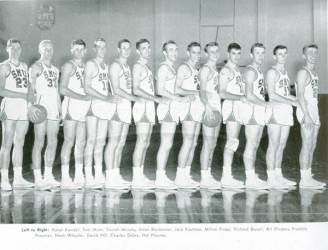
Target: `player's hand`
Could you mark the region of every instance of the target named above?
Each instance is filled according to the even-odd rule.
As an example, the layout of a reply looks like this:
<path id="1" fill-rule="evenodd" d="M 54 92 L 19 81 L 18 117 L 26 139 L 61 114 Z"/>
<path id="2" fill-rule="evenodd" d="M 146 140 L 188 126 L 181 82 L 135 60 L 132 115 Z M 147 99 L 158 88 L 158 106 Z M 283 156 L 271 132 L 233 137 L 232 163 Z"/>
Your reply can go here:
<path id="1" fill-rule="evenodd" d="M 314 124 L 313 120 L 310 118 L 312 117 L 306 116 L 304 118 L 304 126 L 307 130 L 311 130 L 313 128 Z"/>
<path id="2" fill-rule="evenodd" d="M 85 95 L 83 99 L 83 101 L 89 101 L 93 99 L 93 97 L 89 95 Z"/>
<path id="3" fill-rule="evenodd" d="M 115 95 L 109 95 L 108 98 L 108 102 L 111 103 L 118 104 L 120 101 L 120 97 L 119 97 Z"/>
<path id="4" fill-rule="evenodd" d="M 31 122 L 35 123 L 33 122 L 37 121 L 38 117 L 42 112 L 34 107 L 35 106 L 31 105 L 28 108 L 28 118 Z"/>
<path id="5" fill-rule="evenodd" d="M 205 107 L 205 118 L 206 116 L 209 120 L 213 120 L 215 118 L 214 115 L 212 107 L 208 104 L 206 104 Z"/>

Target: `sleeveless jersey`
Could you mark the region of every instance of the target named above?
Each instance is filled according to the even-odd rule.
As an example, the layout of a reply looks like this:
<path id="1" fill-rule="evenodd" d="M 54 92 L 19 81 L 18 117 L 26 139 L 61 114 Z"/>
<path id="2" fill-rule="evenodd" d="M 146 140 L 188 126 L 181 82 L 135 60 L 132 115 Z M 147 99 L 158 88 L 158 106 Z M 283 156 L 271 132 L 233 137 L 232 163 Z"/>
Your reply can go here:
<path id="1" fill-rule="evenodd" d="M 257 75 L 257 77 L 253 82 L 253 91 L 254 95 L 258 97 L 260 99 L 264 101 L 265 100 L 264 79 L 263 73 L 258 71 L 256 68 L 251 65 L 247 66 L 252 68 L 256 71 Z"/>
<path id="2" fill-rule="evenodd" d="M 10 67 L 10 72 L 6 78 L 5 85 L 5 89 L 21 93 L 27 93 L 28 79 L 28 73 L 21 63 L 17 66 L 12 63 L 8 60 L 3 63 L 7 63 Z"/>
<path id="3" fill-rule="evenodd" d="M 188 66 L 189 67 L 191 71 L 191 75 L 189 77 L 185 78 L 182 84 L 182 88 L 188 90 L 199 90 L 200 88 L 199 71 L 195 69 L 186 62 L 184 64 Z"/>
<path id="4" fill-rule="evenodd" d="M 37 96 L 41 96 L 41 95 L 57 97 L 58 93 L 58 83 L 59 73 L 57 68 L 56 68 L 52 65 L 49 67 L 39 61 L 39 62 L 42 66 L 42 71 L 40 75 L 36 78 L 36 84 L 35 88 Z"/>
<path id="5" fill-rule="evenodd" d="M 132 84 L 131 76 L 131 72 L 129 66 L 126 66 L 119 61 L 120 60 L 114 60 L 121 66 L 122 70 L 122 74 L 119 77 L 119 82 L 120 88 L 124 90 L 126 92 L 130 94 L 132 93 L 132 89 L 131 82 Z"/>
<path id="6" fill-rule="evenodd" d="M 210 99 L 220 100 L 220 97 L 218 93 L 219 89 L 218 74 L 217 70 L 212 68 L 212 67 L 206 64 L 205 63 L 203 67 L 207 67 L 210 68 L 212 74 L 211 78 L 207 80 L 206 91 L 212 94 Z"/>
<path id="7" fill-rule="evenodd" d="M 275 91 L 278 95 L 288 97 L 286 96 L 290 96 L 290 83 L 289 78 L 287 72 L 285 73 L 282 72 L 274 66 L 271 67 L 275 69 L 279 72 L 279 77 L 277 81 L 275 83 Z"/>
<path id="8" fill-rule="evenodd" d="M 318 100 L 317 97 L 318 99 L 318 76 L 313 74 L 309 69 L 304 66 L 303 68 L 307 70 L 309 73 L 311 78 L 309 82 L 305 87 L 304 95 L 305 99 L 308 103 L 315 104 L 317 104 Z M 296 92 L 297 90 L 297 83 L 296 85 Z"/>
<path id="9" fill-rule="evenodd" d="M 241 75 L 239 70 L 236 70 L 232 67 L 226 64 L 225 67 L 227 67 L 231 69 L 234 73 L 234 74 L 233 78 L 228 81 L 226 92 L 237 95 L 244 95 L 245 93 L 245 84 L 242 80 Z"/>
<path id="10" fill-rule="evenodd" d="M 169 92 L 173 94 L 175 93 L 175 85 L 176 75 L 176 71 L 168 64 L 164 62 L 160 64 L 159 67 L 162 65 L 166 65 L 170 68 L 174 75 L 171 79 L 167 79 L 165 82 L 165 89 Z"/>
<path id="11" fill-rule="evenodd" d="M 154 94 L 153 76 L 151 70 L 145 65 L 139 62 L 136 62 L 139 64 L 145 67 L 147 71 L 147 75 L 142 79 L 140 81 L 140 88 L 149 94 L 154 95 Z"/>
<path id="12" fill-rule="evenodd" d="M 84 88 L 83 80 L 84 76 L 84 68 L 79 66 L 72 61 L 70 61 L 74 66 L 75 64 L 76 69 L 73 75 L 69 77 L 68 88 L 76 93 L 80 94 L 81 95 L 85 95 Z"/>
<path id="13" fill-rule="evenodd" d="M 94 76 L 91 81 L 91 87 L 95 90 L 102 94 L 107 96 L 109 91 L 109 80 L 108 69 L 108 65 L 104 64 L 105 67 L 103 68 L 100 66 L 96 60 L 92 60 L 97 64 L 98 68 L 98 72 L 97 75 Z"/>

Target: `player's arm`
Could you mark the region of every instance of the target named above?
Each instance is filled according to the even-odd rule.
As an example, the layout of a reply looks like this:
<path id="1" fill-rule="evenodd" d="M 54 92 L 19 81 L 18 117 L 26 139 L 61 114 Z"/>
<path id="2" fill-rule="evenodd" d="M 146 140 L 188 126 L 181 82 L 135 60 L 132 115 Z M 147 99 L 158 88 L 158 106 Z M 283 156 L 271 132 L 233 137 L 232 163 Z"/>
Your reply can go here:
<path id="1" fill-rule="evenodd" d="M 66 62 L 61 68 L 61 74 L 59 90 L 60 95 L 67 96 L 75 99 L 82 100 L 87 100 L 87 96 L 79 94 L 75 92 L 68 88 L 69 78 L 74 74 L 76 70 L 76 66 L 74 65 L 70 62 Z M 88 101 L 90 99 L 89 97 Z"/>
<path id="2" fill-rule="evenodd" d="M 288 105 L 298 106 L 297 99 L 294 97 L 287 98 L 277 94 L 275 90 L 275 83 L 278 79 L 278 75 L 277 70 L 273 69 L 269 69 L 266 75 L 265 81 L 267 86 L 267 89 L 270 100 L 272 100 L 279 103 L 290 104 Z"/>
<path id="3" fill-rule="evenodd" d="M 239 100 L 245 103 L 249 103 L 244 95 L 237 95 L 227 92 L 227 88 L 229 79 L 230 79 L 231 72 L 227 67 L 223 67 L 220 72 L 219 75 L 219 93 L 221 97 L 222 98 L 228 100 Z"/>
<path id="4" fill-rule="evenodd" d="M 10 65 L 6 63 L 4 63 L 0 65 L 0 96 L 14 98 L 28 99 L 26 94 L 13 91 L 5 89 L 6 78 L 10 73 Z"/>
<path id="5" fill-rule="evenodd" d="M 268 102 L 266 102 L 257 97 L 254 93 L 253 86 L 254 81 L 256 80 L 257 76 L 258 73 L 253 69 L 251 68 L 249 68 L 245 70 L 243 77 L 245 84 L 245 94 L 247 99 L 252 103 L 258 105 L 267 107 L 271 107 L 273 106 L 272 103 Z"/>
<path id="6" fill-rule="evenodd" d="M 181 102 L 187 102 L 193 100 L 190 98 L 191 96 L 180 97 L 180 96 L 173 94 L 168 91 L 167 91 L 165 87 L 168 76 L 171 70 L 170 69 L 167 65 L 161 65 L 158 69 L 157 73 L 156 92 L 157 94 L 170 100 L 173 100 Z"/>
<path id="7" fill-rule="evenodd" d="M 305 128 L 310 129 L 314 123 L 312 119 L 311 118 L 309 111 L 307 107 L 307 103 L 304 95 L 306 83 L 308 83 L 310 79 L 309 78 L 308 72 L 304 69 L 302 69 L 298 71 L 296 79 L 297 89 L 297 96 L 299 105 L 303 112 L 305 121 L 304 119 Z"/>
<path id="8" fill-rule="evenodd" d="M 209 80 L 211 76 L 211 71 L 209 67 L 205 66 L 201 68 L 200 73 L 200 89 L 199 94 L 201 102 L 204 104 L 205 108 L 205 115 L 211 119 L 213 119 L 214 118 L 213 111 L 212 107 L 210 106 L 208 102 L 208 98 L 206 88 L 208 82 L 208 78 Z"/>
<path id="9" fill-rule="evenodd" d="M 89 95 L 94 98 L 107 102 L 109 101 L 109 97 L 108 95 L 104 95 L 95 90 L 91 87 L 91 83 L 92 79 L 95 75 L 97 75 L 98 68 L 94 61 L 88 61 L 85 66 L 84 75 L 84 86 L 85 92 L 88 96 Z"/>
<path id="10" fill-rule="evenodd" d="M 28 115 L 29 119 L 33 121 L 36 119 L 37 119 L 38 113 L 41 112 L 37 109 L 35 109 L 33 105 L 35 101 L 36 85 L 36 79 L 42 72 L 42 67 L 40 63 L 36 62 L 30 67 L 29 72 L 29 77 L 28 92 L 27 97 Z"/>
<path id="11" fill-rule="evenodd" d="M 122 98 L 132 101 L 139 101 L 138 97 L 135 96 L 126 92 L 125 90 L 121 89 L 119 81 L 119 74 L 122 69 L 118 62 L 113 62 L 109 69 L 109 73 L 112 86 L 114 94 Z"/>
<path id="12" fill-rule="evenodd" d="M 158 102 L 156 103 L 162 103 L 163 101 L 163 99 L 159 97 L 155 96 L 152 95 L 148 93 L 141 89 L 140 85 L 142 74 L 146 69 L 140 64 L 138 63 L 134 65 L 133 70 L 133 92 L 135 95 L 140 97 L 146 100 Z"/>
<path id="13" fill-rule="evenodd" d="M 179 95 L 186 96 L 194 95 L 193 96 L 200 94 L 199 93 L 199 92 L 195 90 L 187 90 L 182 87 L 182 86 L 184 79 L 190 76 L 191 76 L 191 72 L 188 66 L 184 64 L 183 64 L 178 68 L 177 75 L 175 85 L 175 93 Z"/>

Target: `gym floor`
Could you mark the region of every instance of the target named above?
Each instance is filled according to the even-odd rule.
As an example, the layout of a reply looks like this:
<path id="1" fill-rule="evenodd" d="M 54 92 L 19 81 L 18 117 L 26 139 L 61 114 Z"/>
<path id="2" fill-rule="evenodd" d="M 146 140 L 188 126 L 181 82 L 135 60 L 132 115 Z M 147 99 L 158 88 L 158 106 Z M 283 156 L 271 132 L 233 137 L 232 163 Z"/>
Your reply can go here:
<path id="1" fill-rule="evenodd" d="M 0 207 L 0 223 L 5 224 L 27 223 L 68 224 L 111 224 L 120 223 L 124 224 L 145 223 L 232 223 L 327 222 L 328 218 L 328 201 L 327 190 L 301 190 L 297 188 L 293 190 L 270 190 L 266 191 L 246 190 L 221 190 L 217 191 L 197 190 L 171 191 L 155 190 L 144 191 L 136 190 L 128 191 L 96 190 L 63 191 L 59 189 L 50 191 L 18 190 L 11 192 L 1 192 Z M 328 97 L 321 95 L 319 103 L 322 126 L 320 130 L 312 168 L 316 179 L 328 182 L 327 164 L 328 160 L 328 119 L 327 115 Z M 301 146 L 300 127 L 295 119 L 295 126 L 291 128 L 289 139 L 284 154 L 282 169 L 285 176 L 290 179 L 298 182 L 300 178 L 299 163 L 298 159 Z M 160 142 L 159 131 L 160 127 L 157 123 L 154 127 L 151 143 L 147 153 L 145 165 L 145 173 L 151 179 L 155 179 L 156 165 L 156 155 Z M 125 179 L 132 180 L 132 155 L 136 141 L 135 127 L 131 125 L 127 142 L 123 154 L 121 172 Z M 217 179 L 221 179 L 223 150 L 226 137 L 223 124 L 214 156 L 212 170 L 213 176 Z M 176 170 L 178 153 L 182 143 L 181 126 L 179 125 L 175 136 L 174 143 L 168 162 L 167 173 L 170 178 L 174 180 Z M 24 150 L 24 177 L 28 180 L 33 181 L 33 176 L 31 168 L 31 153 L 33 142 L 33 125 L 27 134 Z M 240 145 L 234 157 L 233 170 L 234 176 L 240 180 L 245 180 L 244 168 L 242 158 L 245 142 L 244 129 L 240 135 Z M 265 129 L 257 155 L 256 164 L 256 171 L 261 179 L 266 179 L 265 153 L 268 145 L 268 137 Z M 199 157 L 202 144 L 202 138 L 200 135 L 192 167 L 192 175 L 195 180 L 200 180 L 200 168 Z M 54 176 L 60 181 L 60 150 L 63 139 L 62 128 L 58 136 L 59 140 L 57 154 L 54 166 Z M 12 178 L 12 166 L 9 174 Z"/>

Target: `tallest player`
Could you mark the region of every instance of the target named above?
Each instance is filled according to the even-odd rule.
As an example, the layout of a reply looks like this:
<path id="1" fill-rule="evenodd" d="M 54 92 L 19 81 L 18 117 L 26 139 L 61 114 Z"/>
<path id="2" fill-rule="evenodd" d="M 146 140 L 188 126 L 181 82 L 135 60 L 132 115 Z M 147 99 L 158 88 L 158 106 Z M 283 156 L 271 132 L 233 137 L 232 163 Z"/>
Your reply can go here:
<path id="1" fill-rule="evenodd" d="M 297 118 L 301 125 L 302 148 L 299 159 L 300 161 L 301 180 L 299 186 L 302 188 L 306 188 L 319 189 L 325 186 L 326 184 L 315 180 L 312 178 L 311 169 L 314 151 L 320 126 L 320 121 L 317 103 L 318 89 L 318 77 L 315 70 L 315 66 L 318 55 L 318 47 L 313 44 L 303 47 L 303 57 L 305 60 L 305 66 L 298 71 L 296 80 L 297 94 L 299 105 L 297 109 Z"/>
<path id="2" fill-rule="evenodd" d="M 9 182 L 8 171 L 10 160 L 10 153 L 13 143 L 14 147 L 12 158 L 14 169 L 14 188 L 19 188 L 32 187 L 33 183 L 28 182 L 22 178 L 23 147 L 26 133 L 28 129 L 27 110 L 27 88 L 28 80 L 27 65 L 19 61 L 21 53 L 21 44 L 19 40 L 12 38 L 8 40 L 6 49 L 10 58 L 0 65 L 0 95 L 5 97 L 1 103 L 1 109 L 0 118 L 2 121 L 2 143 L 0 153 L 1 177 L 1 190 L 11 190 L 12 188 Z"/>

